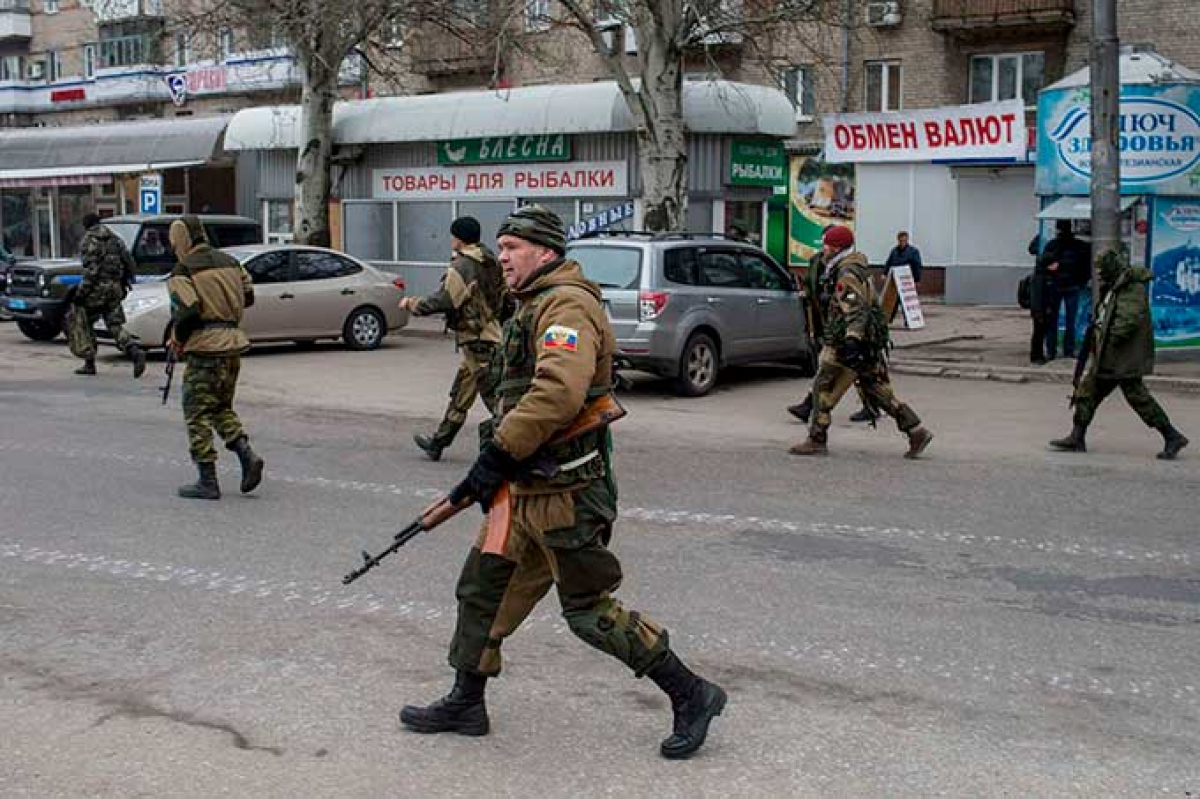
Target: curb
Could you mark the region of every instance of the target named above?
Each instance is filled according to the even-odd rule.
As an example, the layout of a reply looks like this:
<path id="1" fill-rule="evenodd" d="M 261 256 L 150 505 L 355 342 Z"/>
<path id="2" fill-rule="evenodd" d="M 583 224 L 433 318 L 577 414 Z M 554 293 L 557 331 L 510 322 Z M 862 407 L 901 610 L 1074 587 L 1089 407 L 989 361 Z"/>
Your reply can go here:
<path id="1" fill-rule="evenodd" d="M 891 371 L 900 374 L 951 379 L 961 379 L 1019 384 L 1032 382 L 1062 384 L 1071 384 L 1073 373 L 1042 369 L 999 366 L 982 364 L 969 366 L 959 362 L 929 361 L 901 359 L 894 359 L 890 364 Z M 1143 380 L 1150 389 L 1190 394 L 1200 394 L 1200 379 L 1150 375 Z"/>

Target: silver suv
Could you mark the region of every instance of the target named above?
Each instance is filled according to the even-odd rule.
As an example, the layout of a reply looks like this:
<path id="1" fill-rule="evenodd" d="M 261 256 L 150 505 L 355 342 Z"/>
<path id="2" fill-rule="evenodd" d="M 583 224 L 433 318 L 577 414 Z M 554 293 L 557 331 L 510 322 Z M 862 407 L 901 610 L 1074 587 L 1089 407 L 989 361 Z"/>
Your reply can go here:
<path id="1" fill-rule="evenodd" d="M 794 278 L 759 248 L 714 234 L 649 234 L 612 231 L 569 242 L 566 256 L 580 262 L 588 278 L 600 285 L 624 365 L 674 379 L 680 396 L 702 396 L 714 388 L 721 367 L 739 363 L 777 361 L 797 363 L 810 373 L 815 362 L 807 332 L 802 304 Z"/>

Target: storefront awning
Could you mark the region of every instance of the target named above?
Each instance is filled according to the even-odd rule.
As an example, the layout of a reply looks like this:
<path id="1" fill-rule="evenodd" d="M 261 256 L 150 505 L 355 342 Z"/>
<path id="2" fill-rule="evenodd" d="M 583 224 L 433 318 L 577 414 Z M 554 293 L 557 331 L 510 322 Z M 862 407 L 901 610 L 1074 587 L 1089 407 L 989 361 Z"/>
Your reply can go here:
<path id="1" fill-rule="evenodd" d="M 1038 219 L 1049 220 L 1080 220 L 1091 219 L 1091 201 L 1089 197 L 1072 197 L 1058 198 L 1036 215 Z M 1120 201 L 1120 212 L 1124 212 L 1141 199 L 1137 196 L 1123 196 Z"/>
<path id="2" fill-rule="evenodd" d="M 338 103 L 334 110 L 334 142 L 341 145 L 430 141 L 501 136 L 630 132 L 636 127 L 618 85 L 610 81 L 585 84 L 544 85 L 499 91 L 475 91 L 386 98 Z M 692 133 L 792 136 L 795 131 L 795 110 L 782 91 L 769 87 L 723 81 L 697 81 L 684 84 L 683 106 L 685 127 Z M 292 149 L 298 147 L 300 109 L 296 106 L 246 108 L 232 117 L 224 144 L 228 150 Z"/>
<path id="3" fill-rule="evenodd" d="M 146 120 L 73 127 L 16 129 L 0 132 L 0 186 L 59 185 L 74 183 L 104 182 L 107 175 L 167 169 L 204 164 L 220 154 L 222 137 L 230 116 L 190 119 Z"/>

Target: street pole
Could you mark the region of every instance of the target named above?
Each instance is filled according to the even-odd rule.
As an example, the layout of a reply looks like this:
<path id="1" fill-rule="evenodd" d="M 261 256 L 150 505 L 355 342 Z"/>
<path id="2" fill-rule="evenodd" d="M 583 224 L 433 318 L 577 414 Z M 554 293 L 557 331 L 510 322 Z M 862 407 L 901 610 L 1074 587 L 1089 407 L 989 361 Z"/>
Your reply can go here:
<path id="1" fill-rule="evenodd" d="M 1117 33 L 1117 0 L 1092 0 L 1093 32 L 1090 57 L 1092 163 L 1090 188 L 1093 266 L 1092 296 L 1094 305 L 1098 303 L 1099 287 L 1098 265 L 1100 256 L 1109 251 L 1120 251 L 1120 221 L 1119 84 L 1119 41 Z"/>

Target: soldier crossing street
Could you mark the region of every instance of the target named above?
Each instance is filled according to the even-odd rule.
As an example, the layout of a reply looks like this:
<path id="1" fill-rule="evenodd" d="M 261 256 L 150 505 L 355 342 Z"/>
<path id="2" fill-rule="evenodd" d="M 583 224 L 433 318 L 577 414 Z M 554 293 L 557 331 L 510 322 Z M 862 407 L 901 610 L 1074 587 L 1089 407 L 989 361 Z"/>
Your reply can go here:
<path id="1" fill-rule="evenodd" d="M 134 282 L 135 264 L 122 240 L 101 223 L 98 215 L 89 212 L 82 220 L 85 231 L 80 247 L 83 270 L 82 280 L 75 290 L 67 323 L 67 336 L 71 353 L 82 359 L 84 363 L 74 372 L 79 375 L 96 375 L 95 358 L 98 349 L 93 325 L 102 318 L 119 350 L 132 360 L 134 377 L 139 379 L 146 368 L 146 355 L 140 344 L 124 330 L 125 318 L 121 303 Z"/>
<path id="2" fill-rule="evenodd" d="M 179 262 L 168 281 L 172 320 L 171 349 L 187 362 L 183 382 L 183 405 L 192 461 L 197 464 L 200 479 L 194 484 L 179 488 L 180 497 L 215 500 L 221 497 L 216 472 L 217 453 L 211 440 L 214 430 L 239 460 L 242 472 L 240 489 L 243 494 L 255 490 L 262 478 L 264 462 L 251 447 L 239 417 L 232 407 L 240 368 L 241 354 L 249 348 L 249 340 L 240 327 L 244 309 L 254 303 L 254 293 L 250 276 L 236 259 L 209 246 L 198 218 L 190 215 L 172 223 L 168 237 Z"/>
<path id="3" fill-rule="evenodd" d="M 1164 447 L 1157 457 L 1164 460 L 1173 460 L 1190 441 L 1172 425 L 1165 411 L 1149 392 L 1143 378 L 1154 371 L 1154 337 L 1146 286 L 1154 276 L 1147 268 L 1130 266 L 1122 256 L 1109 252 L 1100 258 L 1101 300 L 1093 324 L 1087 335 L 1080 357 L 1086 359 L 1082 376 L 1077 382 L 1072 401 L 1074 408 L 1073 429 L 1068 436 L 1050 442 L 1051 448 L 1062 451 L 1086 452 L 1086 431 L 1099 405 L 1119 387 L 1128 403 L 1146 425 L 1160 432 L 1164 441 Z"/>
<path id="4" fill-rule="evenodd" d="M 477 397 L 481 397 L 489 412 L 494 412 L 495 404 L 494 388 L 487 380 L 489 366 L 500 338 L 500 324 L 506 317 L 511 301 L 495 256 L 480 242 L 481 230 L 479 222 L 473 217 L 466 216 L 453 220 L 451 231 L 454 256 L 437 291 L 426 297 L 404 297 L 399 306 L 418 316 L 445 314 L 447 328 L 454 331 L 461 362 L 451 387 L 449 405 L 439 426 L 432 435 L 415 435 L 414 442 L 434 461 L 439 460 L 443 451 L 450 446 L 464 423 Z M 481 430 L 481 441 L 488 437 L 490 425 L 486 424 Z"/>
<path id="5" fill-rule="evenodd" d="M 556 444 L 550 441 L 579 417 L 588 401 L 611 393 L 616 340 L 602 306 L 600 288 L 586 279 L 579 264 L 564 258 L 565 234 L 561 219 L 541 206 L 526 206 L 513 213 L 499 229 L 500 258 L 506 281 L 520 304 L 515 316 L 507 323 L 497 367 L 501 371 L 494 440 L 485 445 L 466 478 L 450 495 L 451 502 L 477 501 L 492 514 L 511 513 L 498 541 L 490 537 L 488 524 L 467 557 L 457 587 L 458 619 L 448 657 L 457 674 L 451 693 L 428 706 L 405 706 L 400 721 L 415 732 L 484 735 L 490 727 L 484 696 L 487 679 L 501 673 L 501 646 L 552 586 L 556 587 L 566 622 L 573 633 L 588 644 L 624 662 L 637 677 L 648 676 L 670 697 L 674 714 L 674 731 L 659 747 L 664 758 L 685 758 L 704 745 L 711 720 L 722 712 L 727 697 L 721 688 L 693 674 L 669 647 L 667 632 L 646 616 L 626 608 L 612 595 L 622 581 L 621 564 L 608 548 L 616 515 L 616 485 L 609 459 L 610 439 L 607 427 Z"/>
<path id="6" fill-rule="evenodd" d="M 835 278 L 818 370 L 813 386 L 815 412 L 807 440 L 792 447 L 789 452 L 798 455 L 824 455 L 827 451 L 827 437 L 833 409 L 856 380 L 867 406 L 892 416 L 910 441 L 905 457 L 915 459 L 927 447 L 933 437 L 910 406 L 899 401 L 891 387 L 885 359 L 888 342 L 887 322 L 878 304 L 865 256 L 853 250 L 854 233 L 846 227 L 834 225 L 823 234 L 823 249 L 828 269 L 834 270 Z"/>

